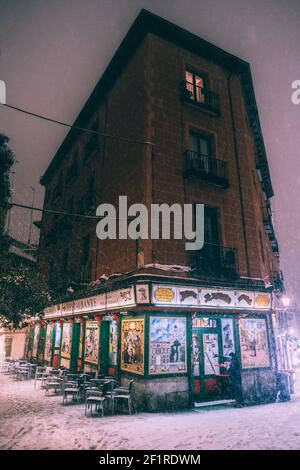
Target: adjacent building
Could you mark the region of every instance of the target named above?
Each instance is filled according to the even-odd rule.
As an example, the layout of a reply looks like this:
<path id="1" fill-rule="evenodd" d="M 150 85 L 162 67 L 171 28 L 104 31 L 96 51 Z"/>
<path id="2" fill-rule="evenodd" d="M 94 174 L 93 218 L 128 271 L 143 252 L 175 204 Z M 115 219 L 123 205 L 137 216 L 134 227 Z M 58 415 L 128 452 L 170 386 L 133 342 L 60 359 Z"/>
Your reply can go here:
<path id="1" fill-rule="evenodd" d="M 41 179 L 46 190 L 37 265 L 47 276 L 53 288 L 64 295 L 69 291 L 69 298 L 46 309 L 44 323 L 32 325 L 28 346 L 28 355 L 47 363 L 100 374 L 117 375 L 124 383 L 134 377 L 138 406 L 152 410 L 189 407 L 193 402 L 233 397 L 224 363 L 232 352 L 240 359 L 243 397 L 247 404 L 275 400 L 277 363 L 272 319 L 274 293 L 283 289 L 279 267 L 278 246 L 273 228 L 270 203 L 273 192 L 249 64 L 166 20 L 142 10 L 133 24 Z M 185 251 L 185 240 L 139 239 L 99 240 L 96 236 L 95 208 L 102 203 L 110 203 L 117 207 L 120 194 L 128 196 L 128 204 L 143 203 L 150 209 L 151 204 L 205 204 L 205 244 L 201 251 Z"/>

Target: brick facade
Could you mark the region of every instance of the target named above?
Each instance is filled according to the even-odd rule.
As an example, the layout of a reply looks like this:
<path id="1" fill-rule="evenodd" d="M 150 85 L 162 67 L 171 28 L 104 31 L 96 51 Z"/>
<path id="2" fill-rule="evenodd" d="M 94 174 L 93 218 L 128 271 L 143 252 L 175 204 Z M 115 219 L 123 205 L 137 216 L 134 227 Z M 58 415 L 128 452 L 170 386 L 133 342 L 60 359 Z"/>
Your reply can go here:
<path id="1" fill-rule="evenodd" d="M 104 97 L 94 98 L 93 109 L 80 125 L 107 135 L 98 137 L 91 158 L 87 154 L 87 146 L 92 134 L 77 131 L 73 132 L 71 142 L 52 171 L 42 178 L 46 189 L 44 208 L 82 214 L 84 199 L 90 189 L 93 196 L 93 206 L 86 214 L 95 215 L 95 208 L 102 202 L 117 205 L 119 195 L 128 195 L 128 205 L 136 202 L 148 205 L 152 203 L 203 203 L 218 210 L 221 245 L 236 248 L 240 277 L 269 280 L 270 274 L 278 269 L 278 259 L 274 256 L 264 227 L 262 207 L 266 205 L 266 197 L 256 171 L 258 161 L 254 137 L 250 125 L 241 74 L 202 56 L 184 48 L 156 34 L 148 32 L 118 74 Z M 95 232 L 96 220 L 43 214 L 39 255 L 39 267 L 53 279 L 80 282 L 85 275 L 87 279 L 96 280 L 103 274 L 132 272 L 138 268 L 138 250 L 143 250 L 144 264 L 153 263 L 189 265 L 189 253 L 185 251 L 184 240 L 117 240 L 98 241 Z M 218 159 L 227 162 L 229 187 L 225 188 L 204 181 L 198 177 L 185 175 L 186 157 L 190 129 L 213 138 L 214 152 Z M 220 96 L 220 115 L 215 115 L 183 101 L 180 94 L 181 85 L 188 67 L 207 77 L 209 89 Z M 90 236 L 88 246 L 89 256 L 83 259 L 83 239 Z M 70 167 L 76 159 L 78 166 L 71 178 Z M 152 141 L 154 146 L 132 141 Z M 119 140 L 108 135 L 120 136 Z"/>

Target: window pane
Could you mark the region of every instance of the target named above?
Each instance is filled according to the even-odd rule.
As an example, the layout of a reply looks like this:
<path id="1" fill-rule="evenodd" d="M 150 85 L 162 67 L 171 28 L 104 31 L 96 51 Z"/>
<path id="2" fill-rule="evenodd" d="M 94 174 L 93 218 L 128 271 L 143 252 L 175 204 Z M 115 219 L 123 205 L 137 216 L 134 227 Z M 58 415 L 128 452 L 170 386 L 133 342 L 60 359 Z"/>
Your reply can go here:
<path id="1" fill-rule="evenodd" d="M 200 155 L 210 156 L 210 143 L 208 138 L 202 137 L 200 135 L 199 140 L 199 152 L 202 154 Z"/>
<path id="2" fill-rule="evenodd" d="M 197 134 L 194 133 L 190 133 L 189 139 L 190 141 L 190 150 L 192 150 L 194 152 L 198 152 L 198 141 Z"/>
<path id="3" fill-rule="evenodd" d="M 204 102 L 204 94 L 203 92 L 204 82 L 203 78 L 199 76 L 195 76 L 196 92 L 196 97 L 198 102 Z"/>
<path id="4" fill-rule="evenodd" d="M 195 79 L 196 86 L 198 86 L 202 88 L 204 87 L 204 82 L 203 77 L 197 76 L 196 74 Z"/>
<path id="5" fill-rule="evenodd" d="M 193 83 L 193 74 L 191 72 L 187 71 L 186 72 L 186 81 L 190 83 Z"/>

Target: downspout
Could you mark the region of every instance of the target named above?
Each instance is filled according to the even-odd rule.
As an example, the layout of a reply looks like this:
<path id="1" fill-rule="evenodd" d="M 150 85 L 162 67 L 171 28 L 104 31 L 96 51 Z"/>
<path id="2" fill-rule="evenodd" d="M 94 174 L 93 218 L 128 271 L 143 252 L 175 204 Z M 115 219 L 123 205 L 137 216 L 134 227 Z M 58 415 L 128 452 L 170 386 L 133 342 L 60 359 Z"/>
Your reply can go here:
<path id="1" fill-rule="evenodd" d="M 241 212 L 243 233 L 245 254 L 246 261 L 247 275 L 248 276 L 250 275 L 248 247 L 246 231 L 245 217 L 244 204 L 244 200 L 242 191 L 241 178 L 240 166 L 238 148 L 236 134 L 236 129 L 233 110 L 232 99 L 230 84 L 230 80 L 233 75 L 231 72 L 227 78 L 227 87 L 229 102 L 230 113 L 231 119 L 231 124 L 233 136 L 234 150 L 238 179 L 238 185 L 240 200 L 240 206 Z"/>

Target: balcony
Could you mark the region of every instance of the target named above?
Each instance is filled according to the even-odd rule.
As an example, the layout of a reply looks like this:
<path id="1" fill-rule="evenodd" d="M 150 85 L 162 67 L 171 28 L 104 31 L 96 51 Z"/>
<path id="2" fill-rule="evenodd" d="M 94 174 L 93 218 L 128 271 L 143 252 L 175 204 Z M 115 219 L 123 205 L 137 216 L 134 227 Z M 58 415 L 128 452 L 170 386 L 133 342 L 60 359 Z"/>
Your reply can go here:
<path id="1" fill-rule="evenodd" d="M 267 233 L 270 237 L 273 237 L 274 233 L 274 231 L 272 219 L 272 215 L 270 207 L 263 207 L 263 221 L 265 229 Z"/>
<path id="2" fill-rule="evenodd" d="M 276 238 L 272 220 L 272 216 L 271 209 L 269 206 L 265 206 L 267 207 L 263 207 L 263 221 L 266 232 L 269 238 L 270 244 L 273 252 L 275 256 L 279 257 L 279 252 L 278 243 Z"/>
<path id="3" fill-rule="evenodd" d="M 277 240 L 274 234 L 274 237 L 270 239 L 270 244 L 273 252 L 276 257 L 279 257 L 279 249 Z"/>
<path id="4" fill-rule="evenodd" d="M 207 244 L 200 250 L 191 252 L 190 257 L 190 265 L 194 274 L 203 277 L 229 279 L 233 280 L 239 278 L 239 274 L 238 270 L 237 261 L 236 248 L 226 247 L 218 245 L 211 245 Z"/>
<path id="5" fill-rule="evenodd" d="M 209 89 L 198 86 L 185 80 L 181 84 L 181 97 L 184 102 L 192 104 L 196 106 L 212 113 L 218 116 L 220 115 L 220 110 L 219 95 L 209 90 Z"/>
<path id="6" fill-rule="evenodd" d="M 272 272 L 271 272 L 270 276 L 270 280 L 272 284 L 274 289 L 281 292 L 284 292 L 284 282 L 283 275 L 281 270 L 278 271 Z"/>
<path id="7" fill-rule="evenodd" d="M 215 184 L 224 188 L 227 188 L 229 185 L 227 165 L 227 162 L 218 159 L 211 156 L 205 155 L 189 150 L 185 151 L 186 160 L 186 164 L 185 177 L 195 176 L 200 178 L 208 182 Z"/>

